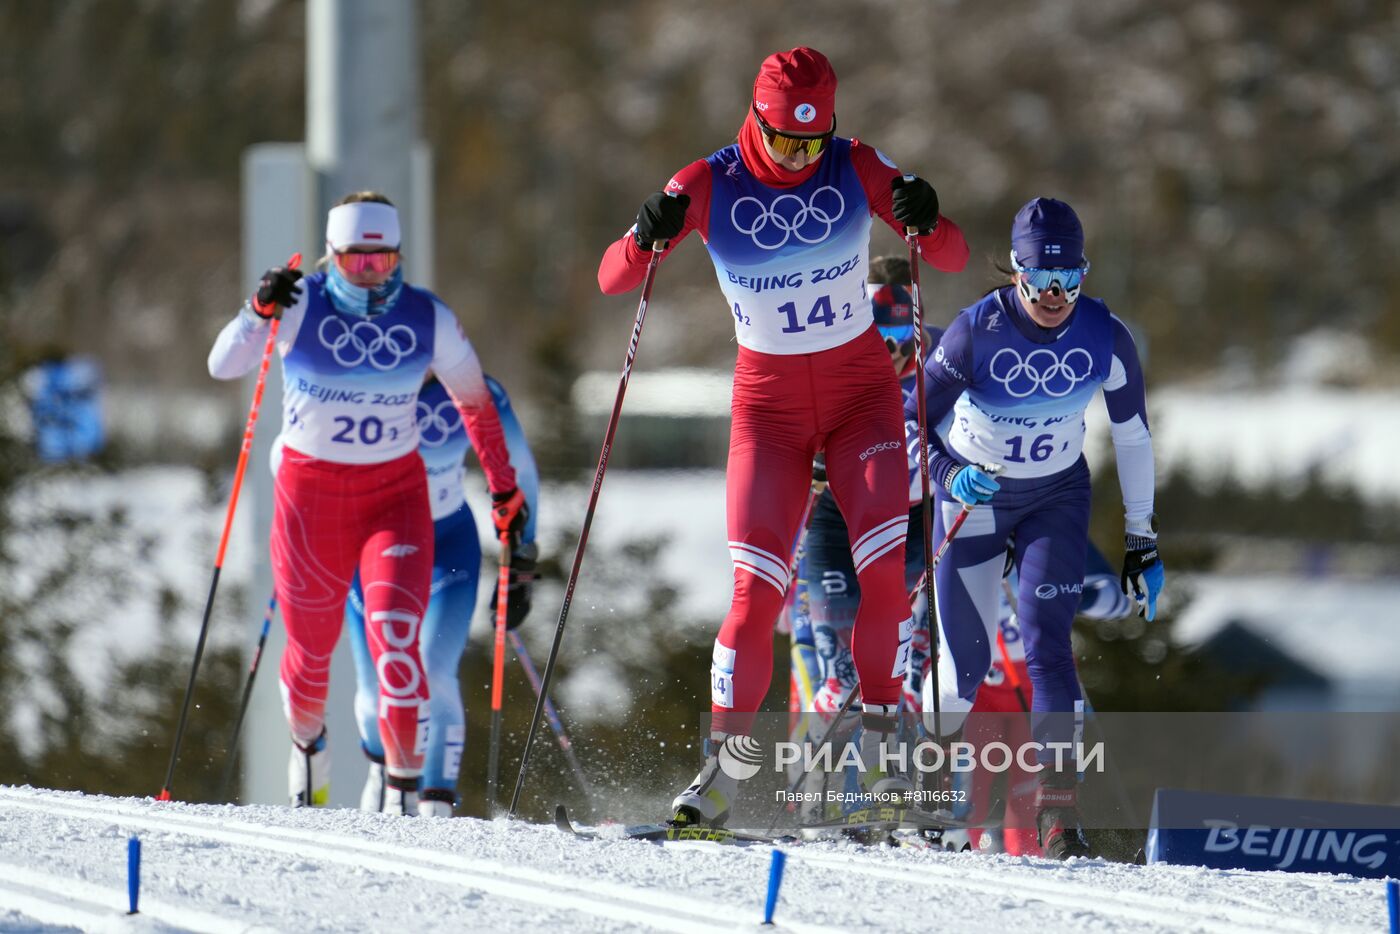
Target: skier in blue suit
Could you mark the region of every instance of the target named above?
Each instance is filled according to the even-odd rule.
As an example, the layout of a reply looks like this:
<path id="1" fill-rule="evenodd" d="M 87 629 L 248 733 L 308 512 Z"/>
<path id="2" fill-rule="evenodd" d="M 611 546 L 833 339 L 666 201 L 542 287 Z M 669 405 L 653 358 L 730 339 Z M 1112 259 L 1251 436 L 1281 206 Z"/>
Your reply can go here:
<path id="1" fill-rule="evenodd" d="M 938 542 L 961 509 L 975 506 L 936 571 L 936 607 L 943 649 L 939 667 L 941 723 L 945 739 L 958 730 L 988 671 L 998 618 L 999 591 L 1008 541 L 1013 541 L 1020 616 L 1033 691 L 1033 733 L 1037 743 L 1072 742 L 1082 703 L 1070 641 L 1071 625 L 1084 588 L 1091 478 L 1083 454 L 1085 408 L 1101 387 L 1109 413 L 1126 516 L 1126 554 L 1120 582 L 1133 593 L 1147 619 L 1153 620 L 1164 577 L 1153 510 L 1154 466 L 1141 367 L 1131 334 L 1101 300 L 1079 294 L 1088 269 L 1081 223 L 1068 203 L 1039 197 L 1020 208 L 1012 227 L 1011 282 L 959 312 L 925 366 L 931 480 L 936 486 L 934 540 Z M 1073 757 L 1059 770 L 1049 749 L 1042 753 L 1036 821 L 1045 853 L 1060 858 L 1089 853 L 1078 818 Z M 906 402 L 905 419 L 916 418 L 915 399 Z M 997 476 L 979 466 L 1001 465 Z"/>

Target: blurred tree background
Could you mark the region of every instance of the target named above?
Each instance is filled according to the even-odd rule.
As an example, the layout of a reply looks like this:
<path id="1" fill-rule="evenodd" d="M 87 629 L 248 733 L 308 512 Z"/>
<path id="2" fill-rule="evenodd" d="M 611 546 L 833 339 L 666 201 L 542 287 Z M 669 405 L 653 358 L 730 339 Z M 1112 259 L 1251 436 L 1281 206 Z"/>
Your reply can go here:
<path id="1" fill-rule="evenodd" d="M 635 299 L 600 296 L 594 274 L 603 249 L 629 226 L 638 204 L 677 169 L 731 141 L 743 118 L 754 73 L 767 52 L 806 43 L 825 51 L 839 72 L 838 125 L 931 181 L 973 247 L 966 273 L 924 276 L 931 321 L 941 324 L 993 284 L 1015 208 L 1042 193 L 1071 201 L 1084 219 L 1093 271 L 1089 285 L 1144 337 L 1150 385 L 1224 375 L 1239 382 L 1275 370 L 1294 340 L 1321 327 L 1356 334 L 1381 359 L 1400 352 L 1400 6 L 1380 0 L 1330 2 L 1079 0 L 985 4 L 964 0 L 805 0 L 801 3 L 543 0 L 529 4 L 419 0 L 424 135 L 435 153 L 437 291 L 456 310 L 490 370 L 510 385 L 547 478 L 573 480 L 593 467 L 597 441 L 583 431 L 569 392 L 579 372 L 620 362 Z M 303 139 L 305 3 L 289 0 L 58 0 L 0 4 L 0 389 L 54 346 L 102 360 L 118 417 L 161 421 L 172 410 L 214 425 L 226 443 L 114 448 L 101 470 L 166 460 L 226 471 L 240 417 L 237 386 L 210 381 L 203 362 L 215 334 L 254 284 L 240 277 L 240 157 L 249 144 Z M 1163 477 L 1158 512 L 1171 516 L 1173 569 L 1211 568 L 1240 534 L 1400 545 L 1398 514 L 1315 481 L 1302 489 L 1241 490 Z M 1129 626 L 1082 632 L 1085 677 L 1103 709 L 1210 708 L 1201 668 L 1170 645 L 1170 629 Z M 676 253 L 660 279 L 638 365 L 730 367 L 733 331 L 699 244 Z M 643 686 L 655 722 L 703 707 L 703 652 L 653 630 L 674 611 L 662 579 L 628 618 L 630 638 L 651 653 L 618 654 L 614 679 Z M 0 584 L 0 648 L 57 633 L 44 652 L 58 660 L 64 622 Z M 81 734 L 105 699 L 75 693 L 50 706 L 55 747 L 74 757 L 101 755 Z M 28 758 L 0 729 L 0 782 L 38 773 L 60 788 L 76 767 Z M 1095 540 L 1117 561 L 1120 511 L 1110 469 L 1096 484 Z M 184 660 L 160 648 L 145 668 L 124 670 L 122 683 L 182 690 Z M 0 418 L 0 497 L 8 498 L 35 466 Z M 205 707 L 213 723 L 228 723 L 218 703 L 240 679 L 236 657 L 214 656 Z M 72 519 L 70 575 L 90 566 L 84 541 L 121 516 Z M 634 555 L 590 553 L 591 574 L 617 575 L 655 544 Z M 589 665 L 603 647 L 593 627 L 581 628 L 570 664 Z M 600 726 L 599 742 L 650 748 L 645 725 L 628 739 Z M 23 671 L 0 665 L 0 698 L 23 689 Z M 133 723 L 168 734 L 161 703 Z M 902 249 L 894 233 L 880 227 L 871 253 Z M 213 768 L 221 737 L 186 757 Z M 1360 366 L 1341 380 L 1354 387 L 1386 375 Z M 195 611 L 176 593 L 165 610 L 186 621 Z M 16 555 L 0 551 L 0 580 L 12 574 Z M 212 771 L 189 794 L 212 797 Z M 105 791 L 151 791 L 113 778 Z M 12 511 L 0 507 L 0 536 L 9 536 Z M 210 503 L 221 503 L 222 485 L 211 478 Z"/>

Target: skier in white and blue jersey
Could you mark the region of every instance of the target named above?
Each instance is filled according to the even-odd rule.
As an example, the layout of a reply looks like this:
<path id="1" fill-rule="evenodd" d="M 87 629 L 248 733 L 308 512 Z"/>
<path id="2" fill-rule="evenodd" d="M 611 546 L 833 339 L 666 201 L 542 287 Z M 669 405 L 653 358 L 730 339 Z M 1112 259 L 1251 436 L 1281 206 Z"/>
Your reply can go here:
<path id="1" fill-rule="evenodd" d="M 445 385 L 470 432 L 492 492 L 493 520 L 498 530 L 518 536 L 526 521 L 526 508 L 479 359 L 451 310 L 431 293 L 403 281 L 399 213 L 383 194 L 366 190 L 348 195 L 327 213 L 325 269 L 304 278 L 298 268 L 274 267 L 265 273 L 256 292 L 219 334 L 208 360 L 211 376 L 232 380 L 253 371 L 264 358 L 274 319 L 281 322 L 274 337 L 284 376 L 282 432 L 276 461 L 270 559 L 288 641 L 280 665 L 280 688 L 293 743 L 288 769 L 289 797 L 294 806 L 323 806 L 329 801 L 330 749 L 324 722 L 331 658 L 343 626 L 344 607 L 353 575 L 358 571 L 366 597 L 370 646 L 384 699 L 379 708 L 379 731 L 385 750 L 391 812 L 413 813 L 422 765 L 429 699 L 416 639 L 430 589 L 433 535 L 415 411 L 418 392 L 430 371 Z"/>
<path id="2" fill-rule="evenodd" d="M 430 696 L 427 740 L 417 806 L 419 816 L 451 817 L 457 800 L 456 791 L 464 749 L 466 713 L 458 674 L 477 600 L 482 554 L 475 518 L 464 496 L 465 458 L 472 445 L 459 412 L 442 384 L 431 377 L 418 394 L 419 453 L 425 463 L 434 530 L 431 592 L 418 640 Z M 535 532 L 538 509 L 538 471 L 521 426 L 503 386 L 487 374 L 485 380 L 495 405 L 510 458 L 530 512 L 518 542 L 513 545 L 507 609 L 507 629 L 516 629 L 529 614 L 537 555 Z M 363 749 L 371 764 L 360 802 L 363 810 L 382 811 L 386 803 L 385 758 L 377 723 L 380 696 L 378 676 L 364 628 L 363 597 L 357 575 L 344 613 L 357 674 L 355 710 Z M 495 590 L 490 605 L 495 609 Z"/>
<path id="3" fill-rule="evenodd" d="M 1087 270 L 1082 225 L 1069 204 L 1039 197 L 1022 206 L 1012 226 L 1012 283 L 989 293 L 955 317 L 925 368 L 931 479 L 937 485 L 934 538 L 938 542 L 963 506 L 975 507 L 936 570 L 936 602 L 943 650 L 939 666 L 941 723 L 945 736 L 958 729 L 990 667 L 1006 547 L 1013 539 L 1020 614 L 1033 693 L 1034 734 L 1038 743 L 1072 742 L 1082 703 L 1070 641 L 1071 624 L 1082 596 L 1090 503 L 1090 474 L 1082 453 L 1085 408 L 1101 387 L 1109 413 L 1126 516 L 1126 554 L 1120 583 L 1131 590 L 1147 619 L 1153 619 L 1164 578 L 1153 511 L 1154 469 L 1142 373 L 1132 336 L 1102 301 L 1079 294 Z M 1058 771 L 1047 749 L 1037 800 L 1037 825 L 1046 855 L 1061 858 L 1089 853 L 1078 818 L 1073 757 Z M 999 478 L 977 466 L 989 464 L 1002 466 Z M 914 399 L 905 408 L 906 420 L 917 417 Z"/>

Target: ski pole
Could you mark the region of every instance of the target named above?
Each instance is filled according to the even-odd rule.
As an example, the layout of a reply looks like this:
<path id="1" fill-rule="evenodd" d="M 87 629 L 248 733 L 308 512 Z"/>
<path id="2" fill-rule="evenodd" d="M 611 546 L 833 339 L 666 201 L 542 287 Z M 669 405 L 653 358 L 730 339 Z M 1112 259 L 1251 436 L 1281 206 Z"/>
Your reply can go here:
<path id="1" fill-rule="evenodd" d="M 792 624 L 789 628 L 790 644 L 790 676 L 789 709 L 795 713 L 805 711 L 813 692 L 811 672 L 806 669 L 806 654 L 801 651 L 801 637 L 796 626 Z M 789 585 L 781 613 L 790 612 L 795 602 L 800 599 L 797 595 L 797 569 L 800 562 L 807 527 L 816 500 L 819 494 L 817 481 L 813 481 L 809 489 L 809 495 L 793 543 L 789 565 Z M 789 724 L 795 731 L 797 723 L 793 722 Z"/>
<path id="2" fill-rule="evenodd" d="M 1007 677 L 1013 687 L 1023 712 L 1030 713 L 1030 706 L 1023 689 L 1023 684 L 1020 677 L 1019 669 L 1012 660 L 1002 631 L 999 625 L 997 635 L 997 645 Z"/>
<path id="3" fill-rule="evenodd" d="M 269 634 L 271 622 L 276 612 L 277 600 L 275 590 L 269 601 L 262 623 L 260 634 L 253 654 L 247 679 L 241 698 L 239 710 L 231 736 L 227 745 L 227 762 L 225 772 L 221 782 L 219 795 L 220 799 L 227 800 L 229 787 L 234 771 L 237 745 L 262 655 Z"/>
<path id="4" fill-rule="evenodd" d="M 858 684 L 851 689 L 814 748 L 820 749 L 826 746 L 840 723 L 850 709 L 856 697 L 860 692 Z M 781 798 L 765 833 L 771 833 L 776 826 L 784 810 L 785 801 Z M 805 772 L 789 785 L 786 797 L 791 799 L 806 777 Z"/>
<path id="5" fill-rule="evenodd" d="M 186 690 L 184 696 L 164 783 L 156 800 L 171 800 L 171 788 L 198 671 L 205 645 L 215 597 L 241 487 L 251 448 L 268 370 L 280 324 L 280 316 L 274 316 L 271 321 L 246 424 L 223 529 L 213 569 L 211 582 Z M 302 257 L 298 251 L 287 262 L 288 268 L 298 268 Z"/>
<path id="6" fill-rule="evenodd" d="M 934 604 L 933 568 L 937 560 L 967 516 L 970 508 L 965 506 L 957 518 L 940 548 L 939 556 L 933 555 L 931 485 L 927 441 L 927 418 L 925 392 L 925 339 L 919 265 L 921 254 L 917 227 L 906 227 L 906 240 L 908 244 L 913 318 L 916 344 L 916 399 L 923 545 L 925 553 L 924 586 L 931 621 Z M 941 706 L 939 684 L 940 635 L 937 627 L 930 625 L 933 690 L 933 713 L 935 733 L 941 738 Z M 912 176 L 905 176 L 906 181 L 912 180 Z"/>
<path id="7" fill-rule="evenodd" d="M 552 678 L 581 564 L 618 423 L 629 378 L 635 359 L 659 260 L 666 247 L 666 241 L 655 241 L 644 277 L 640 299 L 626 357 L 602 446 L 589 500 L 564 595 L 558 623 L 543 675 L 541 687 L 525 742 L 519 771 L 507 816 L 515 817 L 529 763 L 533 739 L 537 731 Z"/>
<path id="8" fill-rule="evenodd" d="M 500 534 L 500 549 L 495 622 L 492 685 L 492 711 L 488 761 L 487 794 L 488 815 L 495 817 L 496 806 L 504 673 L 505 646 L 508 617 L 508 599 L 511 563 L 510 533 L 503 530 Z"/>
<path id="9" fill-rule="evenodd" d="M 971 504 L 964 504 L 946 532 L 942 540 L 930 559 L 926 561 L 926 566 L 913 590 L 908 594 L 911 606 L 918 595 L 919 589 L 924 588 L 928 582 L 932 580 L 932 572 L 939 563 L 969 515 L 975 507 Z M 1003 469 L 999 464 L 980 464 L 982 470 L 994 475 Z M 936 661 L 938 644 L 936 633 L 932 637 Z M 929 586 L 930 596 L 933 587 Z M 930 608 L 930 618 L 933 613 Z"/>
<path id="10" fill-rule="evenodd" d="M 577 758 L 570 740 L 566 733 L 553 703 L 546 696 L 544 707 L 545 716 L 581 788 L 592 805 L 594 799 L 592 788 Z M 539 673 L 532 660 L 523 641 L 516 632 L 512 631 L 506 634 L 533 689 L 538 695 L 541 690 L 541 681 Z"/>

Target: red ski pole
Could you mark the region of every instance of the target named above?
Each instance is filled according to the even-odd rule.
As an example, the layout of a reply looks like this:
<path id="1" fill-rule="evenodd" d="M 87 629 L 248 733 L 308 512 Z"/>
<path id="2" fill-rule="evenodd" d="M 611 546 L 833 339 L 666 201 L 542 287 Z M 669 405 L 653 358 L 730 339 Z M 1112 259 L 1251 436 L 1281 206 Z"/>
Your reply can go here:
<path id="1" fill-rule="evenodd" d="M 188 682 L 183 700 L 165 780 L 157 800 L 170 801 L 174 774 L 185 729 L 197 674 L 205 647 L 212 610 L 242 484 L 251 448 L 268 370 L 281 318 L 275 317 L 271 320 L 268 336 L 263 353 L 244 434 L 221 538 L 213 568 L 212 577 Z M 287 268 L 297 268 L 301 261 L 301 253 L 295 253 L 288 261 Z"/>
<path id="2" fill-rule="evenodd" d="M 1023 685 L 1018 668 L 1012 660 L 1001 628 L 998 625 L 997 638 L 998 648 L 1007 677 L 1014 689 L 1023 712 L 1030 713 L 1030 707 L 1023 689 Z"/>
<path id="3" fill-rule="evenodd" d="M 495 620 L 493 670 L 492 677 L 492 711 L 488 763 L 487 790 L 487 802 L 488 816 L 495 816 L 502 712 L 505 648 L 508 614 L 508 598 L 511 563 L 510 533 L 504 530 L 500 535 L 500 551 Z"/>

